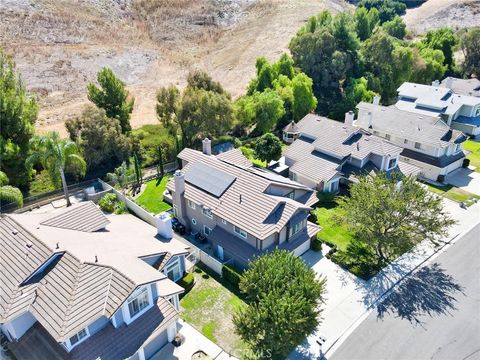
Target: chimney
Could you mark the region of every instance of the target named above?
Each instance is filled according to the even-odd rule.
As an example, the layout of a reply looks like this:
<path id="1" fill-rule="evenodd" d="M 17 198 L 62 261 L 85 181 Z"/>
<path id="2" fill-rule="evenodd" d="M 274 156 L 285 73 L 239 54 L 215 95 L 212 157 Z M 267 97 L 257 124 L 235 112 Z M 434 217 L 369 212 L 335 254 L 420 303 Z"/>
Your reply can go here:
<path id="1" fill-rule="evenodd" d="M 380 96 L 376 95 L 375 97 L 374 95 L 373 104 L 374 105 L 379 105 L 380 103 Z"/>
<path id="2" fill-rule="evenodd" d="M 345 125 L 352 126 L 353 126 L 354 120 L 354 112 L 352 111 L 348 111 L 350 112 L 345 113 L 345 122 L 344 120 Z"/>
<path id="3" fill-rule="evenodd" d="M 156 217 L 157 233 L 160 236 L 165 239 L 172 239 L 173 235 L 172 225 L 171 218 L 167 212 L 163 212 Z"/>
<path id="4" fill-rule="evenodd" d="M 176 218 L 184 225 L 187 226 L 187 223 L 184 217 L 186 213 L 186 206 L 185 202 L 186 202 L 184 195 L 185 191 L 185 174 L 180 170 L 176 170 L 174 174 L 175 191 L 172 197 L 172 201 L 174 206 L 175 214 Z M 158 229 L 158 221 L 157 223 L 157 231 Z"/>
<path id="5" fill-rule="evenodd" d="M 435 87 L 439 87 L 440 83 L 440 82 L 439 80 L 435 80 L 432 82 L 432 86 Z"/>
<path id="6" fill-rule="evenodd" d="M 211 155 L 211 140 L 207 138 L 205 138 L 202 142 L 202 152 L 206 155 Z"/>
<path id="7" fill-rule="evenodd" d="M 453 77 L 447 77 L 446 80 L 446 88 L 451 89 L 453 84 Z"/>
<path id="8" fill-rule="evenodd" d="M 180 170 L 176 170 L 174 174 L 175 193 L 181 195 L 185 192 L 185 177 L 184 173 Z"/>

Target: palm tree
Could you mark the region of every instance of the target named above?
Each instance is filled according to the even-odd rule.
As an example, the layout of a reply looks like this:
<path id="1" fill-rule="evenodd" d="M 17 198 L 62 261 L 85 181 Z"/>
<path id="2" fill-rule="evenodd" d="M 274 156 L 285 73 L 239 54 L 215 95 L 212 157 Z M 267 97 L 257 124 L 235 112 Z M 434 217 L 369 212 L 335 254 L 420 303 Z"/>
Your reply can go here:
<path id="1" fill-rule="evenodd" d="M 125 191 L 128 184 L 133 181 L 134 177 L 134 176 L 130 173 L 125 161 L 118 167 L 116 168 L 115 169 L 113 173 L 107 173 L 107 179 L 112 182 L 119 187 L 120 187 L 125 198 L 126 198 L 126 191 Z"/>
<path id="2" fill-rule="evenodd" d="M 27 164 L 31 165 L 39 163 L 47 170 L 52 181 L 57 186 L 62 185 L 67 203 L 67 207 L 71 205 L 69 197 L 68 189 L 65 177 L 65 168 L 68 166 L 74 166 L 83 177 L 86 170 L 86 163 L 81 155 L 76 143 L 67 139 L 61 139 L 58 132 L 49 132 L 47 135 L 34 137 L 31 141 L 32 148 L 34 149 L 34 153 L 27 158 Z"/>

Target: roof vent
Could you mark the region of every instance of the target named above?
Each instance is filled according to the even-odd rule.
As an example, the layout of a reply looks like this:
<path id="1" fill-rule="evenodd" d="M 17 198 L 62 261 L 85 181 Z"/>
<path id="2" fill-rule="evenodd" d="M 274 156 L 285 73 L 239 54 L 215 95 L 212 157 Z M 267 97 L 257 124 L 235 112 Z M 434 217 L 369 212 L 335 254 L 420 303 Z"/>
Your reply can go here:
<path id="1" fill-rule="evenodd" d="M 56 249 L 59 249 L 59 242 L 57 242 L 56 245 Z"/>
<path id="2" fill-rule="evenodd" d="M 239 203 L 242 203 L 242 194 L 239 194 Z"/>
<path id="3" fill-rule="evenodd" d="M 11 232 L 13 235 L 17 235 L 18 234 L 18 230 L 14 228 L 14 230 L 13 228 Z"/>
<path id="4" fill-rule="evenodd" d="M 31 242 L 27 242 L 26 245 L 26 247 L 30 249 L 31 247 L 32 249 L 33 243 Z"/>
<path id="5" fill-rule="evenodd" d="M 96 254 L 95 256 L 95 263 L 99 262 L 98 261 L 98 258 Z"/>
<path id="6" fill-rule="evenodd" d="M 357 143 L 357 151 L 361 150 L 360 149 L 360 145 L 358 141 Z"/>

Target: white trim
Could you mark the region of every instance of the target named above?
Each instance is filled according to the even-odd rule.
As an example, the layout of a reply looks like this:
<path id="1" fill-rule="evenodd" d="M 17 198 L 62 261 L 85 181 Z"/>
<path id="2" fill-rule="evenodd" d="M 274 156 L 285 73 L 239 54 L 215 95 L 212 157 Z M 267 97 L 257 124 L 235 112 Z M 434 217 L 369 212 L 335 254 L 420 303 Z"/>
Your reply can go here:
<path id="1" fill-rule="evenodd" d="M 245 239 L 248 237 L 248 233 L 244 230 L 234 225 L 233 228 L 234 228 L 234 232 L 239 236 Z M 245 235 L 242 234 L 244 233 Z"/>
<path id="2" fill-rule="evenodd" d="M 179 257 L 175 257 L 175 258 L 169 261 L 164 268 L 163 272 L 165 276 L 169 277 L 168 276 L 168 272 L 175 267 L 178 267 L 179 269 L 179 276 L 173 279 L 174 282 L 176 282 L 182 278 L 182 268 L 180 263 L 180 259 Z"/>
<path id="3" fill-rule="evenodd" d="M 122 307 L 122 312 L 124 321 L 127 325 L 134 321 L 135 320 L 147 311 L 154 305 L 151 290 L 151 284 L 149 284 L 145 286 L 138 287 L 130 297 L 125 301 L 123 306 Z M 149 305 L 147 306 L 134 316 L 132 317 L 130 316 L 129 305 L 128 307 L 129 302 L 138 296 L 141 289 L 143 289 L 144 288 L 148 289 L 147 290 Z"/>
<path id="4" fill-rule="evenodd" d="M 65 347 L 70 351 L 75 347 L 83 342 L 90 337 L 90 333 L 87 325 L 87 327 L 84 328 L 80 330 L 76 333 L 70 336 L 65 342 Z M 84 330 L 85 330 L 86 334 L 84 337 L 74 344 L 72 346 L 70 339 L 74 336 L 79 334 L 79 333 Z"/>
<path id="5" fill-rule="evenodd" d="M 202 214 L 206 217 L 212 219 L 213 219 L 213 215 L 211 211 L 212 210 L 206 207 L 202 207 Z"/>
<path id="6" fill-rule="evenodd" d="M 192 208 L 190 209 L 194 209 L 196 208 L 196 204 L 192 201 L 187 199 L 187 203 L 188 207 Z"/>
<path id="7" fill-rule="evenodd" d="M 223 224 L 227 224 L 227 221 L 226 220 L 222 218 L 221 221 Z"/>
<path id="8" fill-rule="evenodd" d="M 204 228 L 203 231 L 205 236 L 209 236 L 212 230 L 211 228 L 205 225 L 204 224 Z M 208 229 L 208 233 L 207 235 L 206 229 Z"/>

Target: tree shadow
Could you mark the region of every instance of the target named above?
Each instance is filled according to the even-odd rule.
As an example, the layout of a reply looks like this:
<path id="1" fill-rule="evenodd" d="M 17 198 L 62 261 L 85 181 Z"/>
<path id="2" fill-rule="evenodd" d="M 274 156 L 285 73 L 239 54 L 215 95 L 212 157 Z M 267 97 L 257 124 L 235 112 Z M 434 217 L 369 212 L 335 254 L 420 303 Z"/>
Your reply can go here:
<path id="1" fill-rule="evenodd" d="M 382 319 L 387 313 L 405 319 L 416 325 L 422 325 L 421 316 L 425 315 L 432 316 L 445 314 L 449 314 L 456 309 L 456 296 L 459 292 L 465 295 L 461 286 L 449 275 L 443 270 L 437 262 L 421 269 L 413 274 L 404 281 L 381 303 L 377 305 L 377 318 Z"/>

